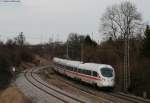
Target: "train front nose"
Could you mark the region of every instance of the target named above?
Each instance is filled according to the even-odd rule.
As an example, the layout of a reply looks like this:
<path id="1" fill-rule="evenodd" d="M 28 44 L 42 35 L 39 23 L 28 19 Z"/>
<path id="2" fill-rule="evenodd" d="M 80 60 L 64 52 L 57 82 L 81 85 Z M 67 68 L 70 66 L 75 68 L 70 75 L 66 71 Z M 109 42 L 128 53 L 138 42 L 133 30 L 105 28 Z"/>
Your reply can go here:
<path id="1" fill-rule="evenodd" d="M 115 75 L 114 74 L 114 70 L 112 68 L 106 67 L 105 68 L 101 68 L 100 73 L 101 71 L 101 83 L 103 87 L 113 87 L 115 83 L 114 82 Z"/>
<path id="2" fill-rule="evenodd" d="M 102 84 L 103 86 L 108 87 L 113 87 L 115 83 L 114 84 L 114 79 L 103 79 Z"/>

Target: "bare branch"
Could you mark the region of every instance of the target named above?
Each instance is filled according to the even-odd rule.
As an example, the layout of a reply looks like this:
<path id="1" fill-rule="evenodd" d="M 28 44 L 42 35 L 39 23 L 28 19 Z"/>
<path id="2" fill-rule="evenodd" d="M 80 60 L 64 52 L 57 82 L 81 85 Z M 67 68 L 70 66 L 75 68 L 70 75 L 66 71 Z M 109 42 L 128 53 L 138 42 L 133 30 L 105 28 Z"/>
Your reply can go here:
<path id="1" fill-rule="evenodd" d="M 103 30 L 108 34 L 108 32 L 110 36 L 114 39 L 120 38 L 121 37 L 125 37 L 125 35 L 132 35 L 137 34 L 136 31 L 140 25 L 138 24 L 141 24 L 141 16 L 139 12 L 137 12 L 137 9 L 135 5 L 129 2 L 124 2 L 119 5 L 114 5 L 110 7 L 107 8 L 105 13 L 104 14 L 101 19 L 102 25 Z"/>

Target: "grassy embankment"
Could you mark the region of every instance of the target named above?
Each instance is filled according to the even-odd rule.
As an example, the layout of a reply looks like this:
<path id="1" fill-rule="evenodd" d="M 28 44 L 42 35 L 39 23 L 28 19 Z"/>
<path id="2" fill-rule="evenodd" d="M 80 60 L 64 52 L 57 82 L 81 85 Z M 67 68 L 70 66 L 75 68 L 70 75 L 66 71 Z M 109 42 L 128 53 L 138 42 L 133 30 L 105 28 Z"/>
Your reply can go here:
<path id="1" fill-rule="evenodd" d="M 2 91 L 0 91 L 0 103 L 30 103 L 30 102 L 23 94 L 23 93 L 18 90 L 19 89 L 14 86 L 11 86 L 6 89 Z"/>

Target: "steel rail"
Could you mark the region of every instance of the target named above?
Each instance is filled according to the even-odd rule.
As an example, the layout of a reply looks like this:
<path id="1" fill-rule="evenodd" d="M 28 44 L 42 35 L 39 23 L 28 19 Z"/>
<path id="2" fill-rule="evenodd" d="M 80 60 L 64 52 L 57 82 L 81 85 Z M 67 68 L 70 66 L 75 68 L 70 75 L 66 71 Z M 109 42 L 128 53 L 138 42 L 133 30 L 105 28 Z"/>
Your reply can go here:
<path id="1" fill-rule="evenodd" d="M 57 78 L 58 80 L 62 81 L 70 86 L 71 86 L 82 91 L 82 92 L 97 98 L 103 101 L 103 102 L 112 103 L 116 103 L 111 100 L 107 98 L 107 99 L 101 97 L 96 95 L 95 93 L 88 91 L 80 87 L 76 86 L 71 83 L 68 82 L 63 79 Z"/>
<path id="2" fill-rule="evenodd" d="M 28 82 L 40 90 L 53 97 L 61 101 L 61 102 L 68 103 L 69 103 L 69 102 L 60 98 L 56 96 L 51 93 L 50 93 L 43 89 L 34 84 L 27 76 L 27 70 L 24 74 L 25 77 Z"/>
<path id="3" fill-rule="evenodd" d="M 72 100 L 82 103 L 86 103 L 86 102 L 79 99 L 73 97 L 65 93 L 61 92 L 60 91 L 53 88 L 43 83 L 36 78 L 35 78 L 33 74 L 33 69 L 31 72 L 31 76 L 35 81 L 48 88 L 62 95 L 72 99 Z"/>
<path id="4" fill-rule="evenodd" d="M 110 93 L 110 95 L 112 95 L 116 97 L 118 97 L 124 99 L 128 99 L 130 101 L 137 103 L 150 103 L 150 100 L 145 99 L 145 101 L 142 97 L 142 99 L 140 98 L 129 96 L 128 94 L 116 93 Z"/>

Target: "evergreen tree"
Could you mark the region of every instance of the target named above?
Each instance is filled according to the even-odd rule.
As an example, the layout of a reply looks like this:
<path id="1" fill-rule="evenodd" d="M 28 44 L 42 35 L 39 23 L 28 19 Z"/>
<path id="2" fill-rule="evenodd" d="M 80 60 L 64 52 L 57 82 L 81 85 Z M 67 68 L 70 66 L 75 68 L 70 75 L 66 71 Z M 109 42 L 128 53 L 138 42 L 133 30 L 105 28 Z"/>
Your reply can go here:
<path id="1" fill-rule="evenodd" d="M 143 56 L 149 58 L 150 58 L 150 29 L 149 25 L 147 25 L 145 30 L 145 34 L 144 32 L 145 36 L 144 41 L 143 50 L 142 53 L 143 51 Z"/>
<path id="2" fill-rule="evenodd" d="M 95 46 L 93 47 L 97 46 L 97 43 L 91 39 L 89 35 L 88 34 L 85 38 L 84 43 L 84 45 L 91 46 Z"/>

